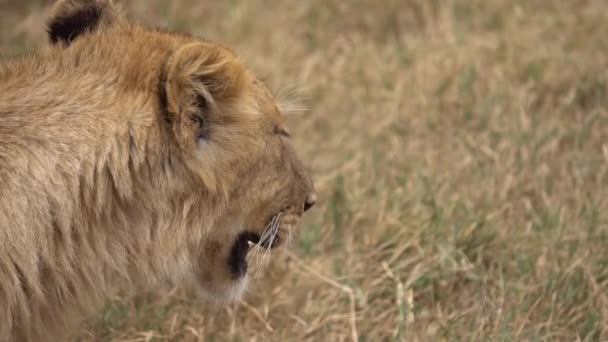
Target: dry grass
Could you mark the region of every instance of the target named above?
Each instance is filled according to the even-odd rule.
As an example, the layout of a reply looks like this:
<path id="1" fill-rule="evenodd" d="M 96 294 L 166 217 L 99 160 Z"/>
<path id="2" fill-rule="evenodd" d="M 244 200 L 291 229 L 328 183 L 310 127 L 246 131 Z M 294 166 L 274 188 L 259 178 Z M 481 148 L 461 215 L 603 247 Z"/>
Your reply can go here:
<path id="1" fill-rule="evenodd" d="M 349 341 L 522 340 L 608 340 L 608 3 L 603 0 L 558 1 L 524 0 L 448 0 L 266 1 L 262 0 L 194 1 L 131 0 L 130 7 L 149 22 L 191 32 L 234 46 L 275 89 L 296 85 L 310 111 L 289 118 L 297 148 L 314 169 L 321 201 L 304 224 L 291 252 L 276 254 L 242 303 L 226 307 L 200 302 L 183 289 L 141 294 L 130 300 L 117 297 L 81 335 L 80 340 L 153 341 L 243 341 Z M 44 41 L 42 1 L 25 1 L 12 5 L 0 2 L 0 53 L 16 55 Z"/>

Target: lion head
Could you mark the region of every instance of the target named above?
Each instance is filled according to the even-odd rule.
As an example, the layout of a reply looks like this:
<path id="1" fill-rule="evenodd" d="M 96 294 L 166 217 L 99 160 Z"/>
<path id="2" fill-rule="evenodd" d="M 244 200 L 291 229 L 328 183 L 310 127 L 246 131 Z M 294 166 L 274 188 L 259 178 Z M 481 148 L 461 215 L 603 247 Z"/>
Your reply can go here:
<path id="1" fill-rule="evenodd" d="M 157 238 L 144 248 L 151 260 L 139 261 L 138 269 L 151 269 L 173 280 L 185 278 L 194 279 L 206 293 L 217 299 L 232 300 L 239 298 L 247 281 L 247 254 L 255 246 L 268 249 L 281 245 L 296 228 L 303 214 L 315 204 L 316 196 L 310 173 L 297 156 L 285 123 L 285 116 L 272 93 L 245 65 L 232 50 L 187 34 L 175 33 L 143 25 L 126 19 L 116 4 L 109 0 L 64 0 L 56 3 L 49 25 L 50 38 L 55 47 L 80 60 L 98 58 L 94 62 L 109 73 L 118 73 L 107 96 L 117 95 L 113 105 L 112 126 L 129 126 L 130 154 L 141 153 L 145 156 L 125 165 L 130 171 L 123 173 L 134 178 L 124 187 L 132 187 L 132 191 L 121 191 L 120 180 L 114 182 L 118 194 L 126 193 L 121 200 L 112 202 L 126 216 L 131 227 L 146 232 L 154 225 Z M 126 212 L 127 206 L 138 214 Z M 155 179 L 159 184 L 151 184 L 150 179 Z M 145 262 L 155 264 L 147 268 Z"/>

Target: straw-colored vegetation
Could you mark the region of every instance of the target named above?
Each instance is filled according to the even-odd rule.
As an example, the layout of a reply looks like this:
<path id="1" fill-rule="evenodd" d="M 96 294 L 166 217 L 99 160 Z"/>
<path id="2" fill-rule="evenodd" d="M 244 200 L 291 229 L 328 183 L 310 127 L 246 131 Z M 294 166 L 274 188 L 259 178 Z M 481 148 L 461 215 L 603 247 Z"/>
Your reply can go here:
<path id="1" fill-rule="evenodd" d="M 608 340 L 608 2 L 601 0 L 562 1 L 452 0 L 265 1 L 261 0 L 206 1 L 128 0 L 134 14 L 150 23 L 187 31 L 234 47 L 274 89 L 294 89 L 309 110 L 289 119 L 298 151 L 313 168 L 320 197 L 319 205 L 308 215 L 291 250 L 273 254 L 268 267 L 259 274 L 244 302 L 226 307 L 204 302 L 182 289 L 165 289 L 132 297 L 117 295 L 97 318 L 82 329 L 80 340 L 155 341 L 300 341 L 359 341 L 518 340 Z M 0 1 L 0 55 L 13 56 L 45 43 L 44 26 L 46 1 Z"/>

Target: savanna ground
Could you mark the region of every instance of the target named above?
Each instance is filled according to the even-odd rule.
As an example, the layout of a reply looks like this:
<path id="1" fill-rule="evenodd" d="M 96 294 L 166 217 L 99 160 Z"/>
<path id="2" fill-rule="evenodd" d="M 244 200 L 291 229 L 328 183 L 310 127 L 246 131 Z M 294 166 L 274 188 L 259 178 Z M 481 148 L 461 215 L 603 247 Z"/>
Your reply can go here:
<path id="1" fill-rule="evenodd" d="M 192 1 L 130 0 L 127 7 L 148 23 L 188 31 L 235 47 L 273 89 L 294 89 L 308 110 L 289 119 L 296 147 L 314 171 L 321 202 L 308 216 L 290 252 L 277 252 L 241 303 L 225 307 L 195 299 L 188 290 L 178 289 L 139 294 L 130 300 L 118 295 L 79 335 L 82 341 L 112 340 L 119 341 L 245 341 L 343 341 L 438 340 L 483 341 L 608 340 L 608 2 L 601 0 L 558 1 L 530 0 L 431 0 L 285 1 L 273 0 Z M 44 25 L 47 1 L 0 0 L 0 55 L 13 56 L 45 43 Z"/>

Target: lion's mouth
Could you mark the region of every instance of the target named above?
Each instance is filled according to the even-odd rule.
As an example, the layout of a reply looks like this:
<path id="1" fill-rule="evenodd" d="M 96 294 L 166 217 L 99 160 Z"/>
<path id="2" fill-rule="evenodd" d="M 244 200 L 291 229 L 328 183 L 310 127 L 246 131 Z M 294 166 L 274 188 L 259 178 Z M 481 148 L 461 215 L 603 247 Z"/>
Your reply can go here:
<path id="1" fill-rule="evenodd" d="M 262 233 L 262 235 L 260 235 L 251 231 L 244 231 L 238 235 L 231 249 L 228 261 L 231 273 L 236 280 L 246 275 L 248 267 L 248 264 L 246 259 L 248 254 L 253 248 L 258 247 L 265 249 L 273 249 L 281 244 L 281 238 L 279 233 L 280 221 L 282 214 L 281 212 L 272 218 Z"/>
<path id="2" fill-rule="evenodd" d="M 238 236 L 231 249 L 228 261 L 231 273 L 235 278 L 241 278 L 247 273 L 247 269 L 248 265 L 246 259 L 248 253 L 253 245 L 255 245 L 260 239 L 260 235 L 250 232 L 243 232 Z"/>

